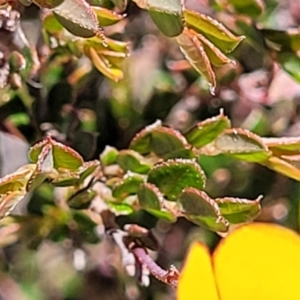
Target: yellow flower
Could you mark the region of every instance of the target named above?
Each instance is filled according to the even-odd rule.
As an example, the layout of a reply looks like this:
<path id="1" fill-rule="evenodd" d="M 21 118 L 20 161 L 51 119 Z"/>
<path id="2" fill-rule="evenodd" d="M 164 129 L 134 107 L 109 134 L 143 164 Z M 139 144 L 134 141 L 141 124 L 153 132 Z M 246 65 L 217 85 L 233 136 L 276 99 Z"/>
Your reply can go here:
<path id="1" fill-rule="evenodd" d="M 299 235 L 292 231 L 283 227 L 272 224 L 256 223 L 243 226 L 235 230 L 222 240 L 212 255 L 210 255 L 208 249 L 203 245 L 199 243 L 195 243 L 191 247 L 180 277 L 177 293 L 178 300 L 296 300 L 300 300 L 300 239 Z"/>

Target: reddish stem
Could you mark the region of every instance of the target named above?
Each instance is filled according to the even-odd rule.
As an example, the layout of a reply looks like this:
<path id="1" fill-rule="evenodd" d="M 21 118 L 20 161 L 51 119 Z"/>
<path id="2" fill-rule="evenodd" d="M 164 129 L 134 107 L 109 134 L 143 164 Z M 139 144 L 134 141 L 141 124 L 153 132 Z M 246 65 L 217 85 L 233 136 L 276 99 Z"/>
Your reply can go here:
<path id="1" fill-rule="evenodd" d="M 159 280 L 170 285 L 175 288 L 177 287 L 178 281 L 179 273 L 175 267 L 171 266 L 169 270 L 165 270 L 156 264 L 148 254 L 145 249 L 140 247 L 136 247 L 131 250 L 132 252 L 140 263 L 148 268 L 151 274 Z"/>

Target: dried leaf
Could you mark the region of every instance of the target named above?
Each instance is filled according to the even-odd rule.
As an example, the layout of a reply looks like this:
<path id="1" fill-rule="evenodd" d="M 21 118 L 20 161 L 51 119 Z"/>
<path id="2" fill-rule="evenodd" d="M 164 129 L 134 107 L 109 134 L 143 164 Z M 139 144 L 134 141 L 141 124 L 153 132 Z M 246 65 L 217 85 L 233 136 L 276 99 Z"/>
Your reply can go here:
<path id="1" fill-rule="evenodd" d="M 209 59 L 204 49 L 202 42 L 198 38 L 195 34 L 187 29 L 186 28 L 176 39 L 184 56 L 195 69 L 197 71 L 204 76 L 209 83 L 211 87 L 211 92 L 213 93 L 216 86 L 216 78 Z"/>

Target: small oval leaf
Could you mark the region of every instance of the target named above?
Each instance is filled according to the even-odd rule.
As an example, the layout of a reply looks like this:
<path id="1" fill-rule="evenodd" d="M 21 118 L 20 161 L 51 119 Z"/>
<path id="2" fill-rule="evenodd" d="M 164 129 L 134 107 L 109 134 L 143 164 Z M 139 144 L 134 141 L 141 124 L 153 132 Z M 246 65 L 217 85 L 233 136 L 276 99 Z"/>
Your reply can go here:
<path id="1" fill-rule="evenodd" d="M 120 21 L 121 20 L 125 17 L 125 15 L 121 15 L 116 13 L 116 12 L 110 10 L 103 7 L 97 6 L 93 6 L 92 9 L 95 13 L 98 19 L 99 24 L 102 26 L 109 26 L 114 24 Z"/>
<path id="2" fill-rule="evenodd" d="M 118 155 L 118 150 L 115 148 L 110 146 L 106 146 L 102 153 L 100 155 L 100 160 L 102 165 L 105 166 L 111 165 L 116 163 L 116 162 Z"/>
<path id="3" fill-rule="evenodd" d="M 216 86 L 216 77 L 211 65 L 210 61 L 205 51 L 202 43 L 195 34 L 187 29 L 185 29 L 176 39 L 179 45 L 180 45 L 180 49 L 185 57 L 195 70 L 205 77 L 205 78 L 209 83 L 211 87 L 211 92 L 213 93 Z"/>
<path id="4" fill-rule="evenodd" d="M 52 139 L 50 135 L 47 138 L 31 147 L 29 151 L 29 157 L 31 161 L 35 163 L 38 162 L 39 156 L 42 151 L 43 151 L 44 147 L 50 147 L 46 145 L 51 145 L 52 149 L 53 158 L 54 164 L 54 168 L 58 170 L 59 169 L 66 169 L 71 171 L 75 171 L 83 165 L 83 159 L 76 151 L 69 147 Z"/>
<path id="5" fill-rule="evenodd" d="M 217 137 L 212 143 L 207 146 L 212 155 L 223 154 L 229 155 L 236 158 L 247 161 L 252 162 L 260 162 L 267 161 L 271 154 L 271 153 L 260 137 L 249 131 L 240 128 L 238 129 L 229 129 Z"/>
<path id="6" fill-rule="evenodd" d="M 184 27 L 183 12 L 182 1 L 180 0 L 165 1 L 157 0 L 133 0 L 139 7 L 143 9 L 147 9 L 153 21 L 163 34 L 170 37 L 177 36 L 182 32 Z"/>
<path id="7" fill-rule="evenodd" d="M 96 35 L 101 37 L 102 31 L 99 25 L 97 17 L 95 13 L 92 9 L 90 5 L 84 0 L 64 0 L 60 5 L 53 9 L 53 13 L 61 24 L 70 32 L 75 35 L 86 38 L 92 37 Z"/>
<path id="8" fill-rule="evenodd" d="M 226 53 L 233 51 L 237 46 L 245 37 L 241 36 L 238 37 L 233 34 L 222 24 L 216 20 L 206 15 L 195 12 L 196 11 L 186 9 L 184 11 L 184 15 L 187 25 L 187 27 L 192 29 L 203 35 L 211 42 L 222 51 Z"/>
<path id="9" fill-rule="evenodd" d="M 87 209 L 90 205 L 92 201 L 95 197 L 96 196 L 96 192 L 92 190 L 89 189 L 87 190 L 84 189 L 77 192 L 69 198 L 67 202 L 70 208 L 77 209 Z"/>
<path id="10" fill-rule="evenodd" d="M 223 110 L 219 115 L 206 120 L 199 123 L 195 126 L 191 128 L 188 132 L 185 133 L 185 136 L 188 142 L 194 146 L 198 148 L 200 148 L 207 144 L 211 142 L 226 129 L 229 129 L 231 126 L 230 120 L 225 116 L 224 117 Z"/>
<path id="11" fill-rule="evenodd" d="M 163 196 L 159 190 L 156 186 L 150 183 L 144 183 L 139 186 L 137 193 L 137 194 L 141 207 L 146 208 L 158 210 L 160 210 L 161 207 L 164 200 Z"/>
<path id="12" fill-rule="evenodd" d="M 128 196 L 134 194 L 136 194 L 141 183 L 145 182 L 144 181 L 143 177 L 135 175 L 131 176 L 126 177 L 128 178 L 123 179 L 115 184 L 112 190 L 112 193 L 113 197 L 120 199 L 118 200 L 122 200 L 124 199 Z"/>
<path id="13" fill-rule="evenodd" d="M 220 209 L 222 215 L 232 224 L 237 224 L 241 223 L 250 222 L 254 220 L 260 213 L 261 209 L 260 202 L 262 198 L 261 196 L 255 200 L 251 200 L 236 198 L 224 197 L 226 198 L 216 198 L 215 201 Z"/>
<path id="14" fill-rule="evenodd" d="M 173 160 L 169 160 L 165 162 L 158 164 L 149 172 L 148 182 L 152 183 L 158 187 L 161 192 L 165 195 L 168 200 L 176 201 L 179 194 L 184 188 L 189 187 L 193 187 L 201 189 L 205 186 L 205 176 L 202 170 L 199 165 L 195 162 L 191 160 L 177 159 Z"/>
<path id="15" fill-rule="evenodd" d="M 193 222 L 198 225 L 210 230 L 215 231 L 224 232 L 228 231 L 229 222 L 221 215 L 221 212 L 216 202 L 212 199 L 204 192 L 194 188 L 189 187 L 184 189 L 179 195 L 178 202 L 181 208 L 182 212 L 185 217 Z"/>
<path id="16" fill-rule="evenodd" d="M 138 133 L 137 133 L 133 139 L 130 144 L 130 149 L 132 149 L 138 152 L 143 155 L 149 154 L 151 151 L 151 134 L 156 128 L 160 128 L 162 125 L 160 120 L 157 120 L 156 122 L 152 124 L 147 126 L 142 130 Z"/>
<path id="17" fill-rule="evenodd" d="M 136 152 L 132 150 L 121 150 L 118 155 L 117 160 L 117 162 L 121 168 L 125 171 L 131 171 L 136 173 L 145 174 L 149 172 L 152 166 L 152 164 L 147 161 L 143 156 Z"/>

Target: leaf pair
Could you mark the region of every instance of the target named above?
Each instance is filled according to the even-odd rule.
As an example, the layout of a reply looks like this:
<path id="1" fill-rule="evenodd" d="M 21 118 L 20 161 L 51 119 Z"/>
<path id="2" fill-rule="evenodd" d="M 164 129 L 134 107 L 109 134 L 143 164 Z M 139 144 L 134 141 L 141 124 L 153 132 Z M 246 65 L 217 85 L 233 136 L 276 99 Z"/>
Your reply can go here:
<path id="1" fill-rule="evenodd" d="M 29 155 L 31 161 L 37 164 L 37 168 L 35 172 L 34 176 L 45 175 L 45 178 L 51 178 L 53 184 L 57 186 L 79 186 L 87 176 L 94 172 L 99 165 L 99 161 L 84 162 L 80 154 L 73 150 L 73 149 L 54 140 L 53 140 L 49 134 L 46 139 L 30 148 Z"/>
<path id="2" fill-rule="evenodd" d="M 169 1 L 149 0 L 134 0 L 139 7 L 148 10 L 153 21 L 163 34 L 169 37 L 175 37 L 185 57 L 196 71 L 203 75 L 210 85 L 212 94 L 216 86 L 216 77 L 212 66 L 219 66 L 234 62 L 223 53 L 233 52 L 234 48 L 245 38 L 242 36 L 238 37 L 234 35 L 220 23 L 208 16 L 183 8 L 182 1 L 178 0 Z"/>
<path id="3" fill-rule="evenodd" d="M 91 6 L 83 0 L 67 0 L 53 9 L 53 14 L 47 15 L 44 19 L 44 25 L 46 30 L 49 34 L 54 36 L 58 39 L 60 43 L 64 41 L 67 47 L 75 56 L 79 57 L 84 53 L 92 62 L 97 69 L 106 76 L 115 81 L 120 81 L 123 77 L 123 72 L 121 69 L 121 64 L 128 55 L 128 44 L 126 43 L 106 38 L 103 33 L 101 26 L 107 26 L 115 24 L 124 18 L 124 16 L 104 8 Z M 83 38 L 74 40 L 70 35 L 65 33 L 64 29 L 76 36 Z M 42 6 L 43 2 L 38 5 Z"/>
<path id="4" fill-rule="evenodd" d="M 197 148 L 199 154 L 214 156 L 222 154 L 238 159 L 261 164 L 273 170 L 296 180 L 300 180 L 300 170 L 297 168 L 300 161 L 300 139 L 296 137 L 290 138 L 285 137 L 279 138 L 263 138 L 247 130 L 239 128 L 232 128 L 229 120 L 221 113 L 219 116 L 211 118 L 197 124 L 185 133 L 184 135 L 188 143 Z"/>
<path id="5" fill-rule="evenodd" d="M 151 213 L 158 215 L 159 209 L 164 213 L 159 217 L 167 219 L 171 219 L 172 213 L 176 217 L 183 216 L 190 220 L 196 224 L 214 231 L 226 232 L 230 224 L 236 224 L 253 221 L 260 212 L 260 197 L 253 201 L 244 199 L 232 198 L 225 198 L 211 199 L 203 190 L 205 183 L 205 176 L 199 165 L 192 161 L 176 159 L 164 162 L 157 165 L 149 172 L 148 179 L 148 183 L 140 185 L 137 193 L 139 199 L 140 205 Z M 175 205 L 171 206 L 166 203 L 174 200 Z M 165 214 L 169 211 L 169 215 Z"/>
<path id="6" fill-rule="evenodd" d="M 213 92 L 216 86 L 216 77 L 212 66 L 221 66 L 230 63 L 235 63 L 223 53 L 231 53 L 244 38 L 243 36 L 238 37 L 234 35 L 222 25 L 222 24 L 208 16 L 186 9 L 184 12 L 184 18 L 186 22 L 186 26 L 182 33 L 176 38 L 181 50 L 188 61 L 198 72 L 204 76 L 211 86 L 211 91 Z"/>

